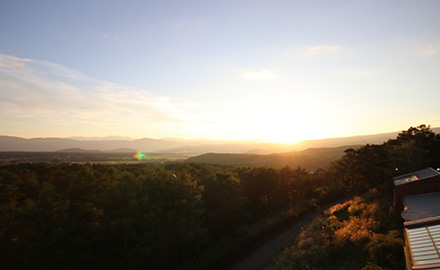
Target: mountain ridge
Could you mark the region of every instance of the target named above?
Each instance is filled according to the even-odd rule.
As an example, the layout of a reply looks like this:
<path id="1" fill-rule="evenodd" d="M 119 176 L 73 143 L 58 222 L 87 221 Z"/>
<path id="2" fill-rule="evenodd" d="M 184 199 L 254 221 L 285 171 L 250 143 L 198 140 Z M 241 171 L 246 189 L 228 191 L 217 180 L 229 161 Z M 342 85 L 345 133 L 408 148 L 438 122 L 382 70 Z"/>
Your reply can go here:
<path id="1" fill-rule="evenodd" d="M 170 153 L 186 153 L 192 155 L 198 155 L 212 152 L 221 153 L 245 153 L 266 154 L 305 150 L 309 148 L 338 147 L 348 145 L 379 144 L 396 137 L 401 131 L 396 132 L 333 138 L 313 140 L 308 140 L 289 145 L 278 143 L 267 143 L 251 141 L 228 141 L 188 140 L 172 138 L 168 140 L 164 139 L 159 139 L 145 138 L 133 140 L 109 140 L 107 136 L 102 140 L 77 140 L 69 138 L 34 138 L 26 139 L 21 137 L 0 135 L 0 151 L 26 151 L 31 152 L 58 151 L 68 149 L 81 149 L 85 151 L 93 150 L 102 151 L 115 151 L 115 149 L 135 149 L 147 152 Z M 440 128 L 432 128 L 432 132 L 439 133 Z M 115 138 L 118 136 L 110 136 Z"/>

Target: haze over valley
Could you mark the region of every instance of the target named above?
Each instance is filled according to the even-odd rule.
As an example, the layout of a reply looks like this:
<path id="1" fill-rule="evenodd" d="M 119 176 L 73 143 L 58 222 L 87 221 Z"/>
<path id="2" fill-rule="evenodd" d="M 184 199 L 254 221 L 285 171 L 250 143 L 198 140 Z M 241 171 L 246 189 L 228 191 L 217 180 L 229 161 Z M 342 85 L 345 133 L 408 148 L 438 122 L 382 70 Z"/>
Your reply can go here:
<path id="1" fill-rule="evenodd" d="M 83 137 L 75 139 L 57 138 L 40 138 L 28 139 L 5 136 L 0 136 L 0 164 L 6 164 L 24 162 L 62 162 L 123 163 L 184 161 L 220 165 L 254 167 L 266 167 L 281 168 L 287 166 L 294 168 L 300 167 L 310 171 L 325 168 L 342 157 L 348 148 L 358 148 L 366 144 L 380 144 L 394 138 L 399 132 L 381 134 L 305 141 L 290 145 L 273 143 L 261 143 L 246 141 L 235 142 L 221 141 L 204 141 L 173 139 L 158 140 L 145 138 L 136 140 L 129 138 L 115 136 L 102 138 L 89 138 Z M 138 160 L 133 155 L 140 150 L 144 154 L 143 158 Z M 433 131 L 440 131 L 440 128 L 434 128 Z"/>
<path id="2" fill-rule="evenodd" d="M 6 136 L 0 136 L 0 151 L 48 152 L 57 151 L 86 151 L 122 152 L 132 153 L 140 150 L 141 151 L 151 153 L 184 153 L 190 155 L 197 155 L 207 153 L 238 153 L 261 154 L 268 154 L 304 150 L 308 148 L 322 148 L 352 146 L 360 146 L 366 144 L 379 144 L 395 137 L 400 131 L 387 133 L 348 137 L 335 138 L 315 140 L 308 140 L 290 144 L 278 143 L 270 143 L 251 141 L 225 141 L 203 140 L 163 139 L 153 139 L 149 138 L 137 139 L 132 139 L 128 137 L 113 136 L 111 137 L 94 137 L 90 138 L 86 137 L 74 138 L 37 138 L 27 139 L 18 137 Z M 433 132 L 439 132 L 440 128 L 433 128 Z"/>

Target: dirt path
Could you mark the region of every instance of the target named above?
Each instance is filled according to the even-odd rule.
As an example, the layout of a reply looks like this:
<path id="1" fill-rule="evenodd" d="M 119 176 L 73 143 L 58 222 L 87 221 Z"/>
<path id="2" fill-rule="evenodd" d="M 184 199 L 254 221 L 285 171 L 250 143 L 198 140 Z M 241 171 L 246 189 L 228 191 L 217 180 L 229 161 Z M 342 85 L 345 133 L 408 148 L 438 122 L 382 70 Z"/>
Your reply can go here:
<path id="1" fill-rule="evenodd" d="M 318 216 L 320 212 L 314 212 L 301 220 L 289 228 L 281 232 L 276 236 L 267 242 L 239 261 L 229 269 L 232 270 L 249 270 L 270 269 L 269 266 L 271 263 L 273 258 L 277 253 L 281 247 L 288 243 L 288 242 L 292 237 L 297 235 L 301 232 L 301 228 L 306 226 L 310 221 L 312 219 Z M 326 206 L 323 210 L 326 210 L 332 206 L 350 200 L 346 198 Z"/>

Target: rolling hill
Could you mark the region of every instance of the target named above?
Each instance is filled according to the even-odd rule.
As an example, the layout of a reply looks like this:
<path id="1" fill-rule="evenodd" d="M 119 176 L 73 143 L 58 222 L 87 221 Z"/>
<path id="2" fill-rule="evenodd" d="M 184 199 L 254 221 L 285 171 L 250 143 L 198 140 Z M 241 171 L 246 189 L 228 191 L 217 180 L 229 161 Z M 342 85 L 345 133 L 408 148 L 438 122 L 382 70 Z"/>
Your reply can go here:
<path id="1" fill-rule="evenodd" d="M 341 146 L 343 147 L 327 148 L 310 148 L 305 150 L 265 155 L 249 154 L 231 154 L 209 153 L 193 157 L 187 159 L 188 162 L 192 162 L 212 164 L 239 166 L 254 167 L 266 167 L 281 168 L 287 166 L 294 168 L 299 167 L 304 168 L 310 171 L 327 167 L 332 162 L 342 157 L 346 149 L 352 147 L 358 147 L 356 146 Z"/>
<path id="2" fill-rule="evenodd" d="M 37 138 L 27 139 L 18 137 L 6 136 L 0 136 L 0 151 L 51 152 L 66 149 L 80 149 L 86 151 L 91 150 L 109 152 L 133 152 L 134 149 L 152 153 L 184 153 L 189 156 L 193 156 L 208 153 L 232 153 L 265 154 L 298 151 L 304 150 L 310 148 L 329 148 L 350 145 L 379 144 L 397 136 L 398 132 L 391 133 L 346 137 L 304 141 L 299 143 L 288 145 L 276 143 L 264 143 L 252 141 L 220 141 L 198 140 L 187 140 L 171 138 L 165 139 L 156 139 L 146 138 L 134 140 L 127 139 L 123 137 L 105 137 L 100 140 L 96 138 L 87 138 L 81 137 L 77 139 L 65 138 Z M 440 128 L 431 128 L 434 132 L 439 133 Z"/>

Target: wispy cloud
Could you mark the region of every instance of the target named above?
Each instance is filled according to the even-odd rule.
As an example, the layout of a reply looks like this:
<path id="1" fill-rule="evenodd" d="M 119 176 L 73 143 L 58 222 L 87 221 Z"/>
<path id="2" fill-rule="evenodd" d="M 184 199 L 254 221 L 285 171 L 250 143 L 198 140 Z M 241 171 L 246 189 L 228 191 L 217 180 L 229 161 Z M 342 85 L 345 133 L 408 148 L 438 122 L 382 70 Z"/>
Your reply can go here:
<path id="1" fill-rule="evenodd" d="M 111 35 L 106 33 L 105 35 L 104 33 L 104 38 L 107 39 L 117 41 L 119 41 L 119 37 Z"/>
<path id="2" fill-rule="evenodd" d="M 20 59 L 16 57 L 12 56 L 2 57 L 0 63 L 0 68 L 4 68 L 8 67 L 17 68 L 25 67 L 25 62 L 30 61 L 27 59 Z"/>
<path id="3" fill-rule="evenodd" d="M 313 56 L 323 54 L 327 54 L 332 53 L 336 51 L 341 47 L 337 46 L 314 46 L 316 47 L 311 47 L 305 48 L 303 53 L 302 54 L 302 55 L 307 57 L 309 56 Z"/>
<path id="4" fill-rule="evenodd" d="M 435 50 L 433 45 L 429 44 L 431 45 L 428 45 L 424 47 L 419 51 L 419 55 L 427 56 L 431 56 L 435 54 L 436 52 L 436 50 Z"/>
<path id="5" fill-rule="evenodd" d="M 187 100 L 179 100 L 168 97 L 156 95 L 144 89 L 125 86 L 109 82 L 92 79 L 79 72 L 54 63 L 29 59 L 23 59 L 0 54 L 0 117 L 0 127 L 12 122 L 23 125 L 32 125 L 27 128 L 31 130 L 39 127 L 50 130 L 56 127 L 64 127 L 65 135 L 88 135 L 85 133 L 98 131 L 103 135 L 117 134 L 135 136 L 159 136 L 163 134 L 172 135 L 178 131 L 190 130 L 206 124 L 207 120 L 202 114 L 198 113 L 200 106 Z"/>
<path id="6" fill-rule="evenodd" d="M 208 24 L 205 20 L 184 20 L 177 22 L 175 26 L 176 30 L 193 30 L 200 31 L 206 29 L 206 28 Z"/>
<path id="7" fill-rule="evenodd" d="M 238 71 L 241 75 L 242 78 L 248 80 L 258 80 L 256 81 L 265 80 L 269 80 L 274 79 L 278 77 L 275 71 L 270 69 L 257 70 L 253 70 L 243 69 Z"/>
<path id="8" fill-rule="evenodd" d="M 118 36 L 106 33 L 102 36 L 105 41 L 111 43 L 116 44 L 122 46 L 126 45 L 124 43 Z"/>
<path id="9" fill-rule="evenodd" d="M 333 45 L 333 46 L 324 45 L 321 45 L 317 46 L 305 46 L 294 48 L 291 49 L 284 52 L 284 54 L 289 56 L 304 57 L 311 57 L 321 55 L 328 55 L 337 52 L 342 47 Z"/>
<path id="10" fill-rule="evenodd" d="M 14 61 L 16 62 L 12 62 L 8 63 L 9 66 L 14 67 L 24 67 L 25 65 L 25 63 L 24 62 Z"/>

